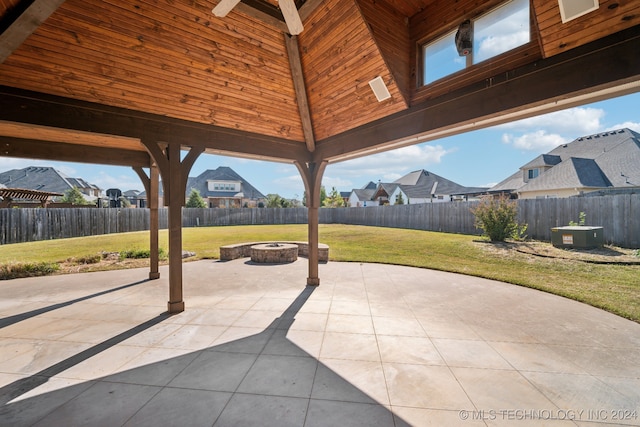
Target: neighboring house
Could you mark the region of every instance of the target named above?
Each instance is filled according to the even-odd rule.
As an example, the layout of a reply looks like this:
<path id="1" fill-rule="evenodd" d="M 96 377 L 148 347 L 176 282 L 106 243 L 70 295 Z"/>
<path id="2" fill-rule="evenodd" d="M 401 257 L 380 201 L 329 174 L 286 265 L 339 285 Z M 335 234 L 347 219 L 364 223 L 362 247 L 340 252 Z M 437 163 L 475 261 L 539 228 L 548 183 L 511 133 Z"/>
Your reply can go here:
<path id="1" fill-rule="evenodd" d="M 23 169 L 15 169 L 0 173 L 0 183 L 10 188 L 16 188 L 62 194 L 75 187 L 82 193 L 88 201 L 96 201 L 101 195 L 101 189 L 95 185 L 88 182 L 81 178 L 73 178 L 69 177 L 52 167 L 35 167 L 31 166 Z"/>
<path id="2" fill-rule="evenodd" d="M 372 181 L 360 190 L 353 189 L 348 204 L 352 207 L 369 206 L 375 206 L 389 204 L 412 204 L 446 202 L 462 200 L 468 200 L 482 194 L 486 193 L 487 188 L 479 187 L 466 187 L 422 169 L 408 174 L 391 183 L 378 183 L 377 187 Z"/>
<path id="3" fill-rule="evenodd" d="M 360 207 L 375 206 L 378 204 L 373 202 L 373 196 L 376 192 L 377 186 L 374 182 L 370 181 L 370 182 L 360 189 L 353 189 L 350 194 L 346 206 L 349 207 Z"/>
<path id="4" fill-rule="evenodd" d="M 616 192 L 640 190 L 640 134 L 626 128 L 578 138 L 570 143 L 561 145 L 548 153 L 539 156 L 521 167 L 519 171 L 490 189 L 492 194 L 510 194 L 512 198 L 548 198 L 576 196 L 594 192 L 601 194 Z"/>
<path id="5" fill-rule="evenodd" d="M 192 189 L 198 190 L 205 201 L 210 208 L 216 207 L 229 208 L 252 207 L 257 207 L 260 202 L 264 203 L 266 197 L 252 185 L 239 175 L 232 168 L 221 166 L 214 170 L 207 170 L 198 176 L 188 178 L 186 190 L 187 200 Z"/>
<path id="6" fill-rule="evenodd" d="M 146 192 L 141 192 L 137 190 L 127 190 L 122 193 L 122 196 L 128 200 L 132 208 L 146 208 Z"/>

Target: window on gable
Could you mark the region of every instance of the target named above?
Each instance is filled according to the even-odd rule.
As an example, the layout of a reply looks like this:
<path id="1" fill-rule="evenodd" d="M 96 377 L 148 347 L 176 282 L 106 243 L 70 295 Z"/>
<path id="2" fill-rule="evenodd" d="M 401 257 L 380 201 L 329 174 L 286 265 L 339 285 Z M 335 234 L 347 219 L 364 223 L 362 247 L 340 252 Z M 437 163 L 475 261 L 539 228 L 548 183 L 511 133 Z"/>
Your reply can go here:
<path id="1" fill-rule="evenodd" d="M 472 38 L 472 48 L 468 56 L 460 56 L 456 48 L 455 36 L 458 28 L 441 37 L 422 45 L 423 75 L 422 85 L 426 85 L 442 78 L 523 45 L 530 42 L 530 19 L 529 0 L 510 0 L 485 14 L 470 21 Z"/>
<path id="2" fill-rule="evenodd" d="M 539 176 L 539 169 L 529 169 L 528 172 L 528 179 L 533 179 Z"/>

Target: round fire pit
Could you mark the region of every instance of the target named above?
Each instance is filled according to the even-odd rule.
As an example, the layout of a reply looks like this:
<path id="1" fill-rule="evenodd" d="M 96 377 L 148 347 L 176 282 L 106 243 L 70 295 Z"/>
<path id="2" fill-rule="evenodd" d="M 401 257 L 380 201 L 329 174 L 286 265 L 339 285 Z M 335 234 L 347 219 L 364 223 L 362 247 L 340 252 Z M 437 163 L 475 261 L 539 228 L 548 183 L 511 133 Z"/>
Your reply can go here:
<path id="1" fill-rule="evenodd" d="M 294 244 L 280 243 L 269 243 L 267 244 L 262 244 L 251 246 L 251 260 L 256 263 L 289 263 L 297 260 L 298 252 L 298 245 Z"/>

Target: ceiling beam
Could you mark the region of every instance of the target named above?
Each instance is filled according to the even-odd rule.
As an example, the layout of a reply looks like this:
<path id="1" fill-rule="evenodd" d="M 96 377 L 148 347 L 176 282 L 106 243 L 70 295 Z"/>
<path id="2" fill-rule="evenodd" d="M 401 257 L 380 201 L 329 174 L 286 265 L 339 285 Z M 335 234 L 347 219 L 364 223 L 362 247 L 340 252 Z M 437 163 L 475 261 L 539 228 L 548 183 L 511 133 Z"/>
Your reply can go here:
<path id="1" fill-rule="evenodd" d="M 553 57 L 532 63 L 413 106 L 404 111 L 317 142 L 314 159 L 340 161 L 415 144 L 500 124 L 639 91 L 640 85 L 640 25 Z"/>
<path id="2" fill-rule="evenodd" d="M 84 163 L 138 167 L 150 167 L 150 157 L 146 152 L 100 147 L 46 141 L 0 136 L 0 156 L 19 158 L 40 159 Z"/>
<path id="3" fill-rule="evenodd" d="M 286 34 L 284 35 L 296 96 L 297 102 L 307 149 L 312 153 L 315 149 L 315 141 L 309 104 L 306 91 L 306 86 L 303 73 L 297 36 L 290 36 Z"/>
<path id="4" fill-rule="evenodd" d="M 289 30 L 279 9 L 269 4 L 255 0 L 244 0 L 236 5 L 235 10 L 263 22 L 268 25 L 286 33 L 288 33 Z"/>
<path id="5" fill-rule="evenodd" d="M 27 0 L 23 0 L 16 9 L 7 14 L 1 23 L 0 30 L 0 65 L 64 2 L 64 0 L 34 0 L 30 2 Z"/>
<path id="6" fill-rule="evenodd" d="M 304 144 L 296 141 L 210 125 L 115 107 L 108 106 L 8 87 L 0 85 L 0 121 L 14 122 L 63 129 L 152 140 L 158 142 L 178 142 L 184 146 L 201 147 L 207 152 L 243 157 L 284 162 L 308 161 L 310 156 Z"/>
<path id="7" fill-rule="evenodd" d="M 321 5 L 324 0 L 307 0 L 301 7 L 300 5 L 299 12 L 300 18 L 303 22 Z"/>

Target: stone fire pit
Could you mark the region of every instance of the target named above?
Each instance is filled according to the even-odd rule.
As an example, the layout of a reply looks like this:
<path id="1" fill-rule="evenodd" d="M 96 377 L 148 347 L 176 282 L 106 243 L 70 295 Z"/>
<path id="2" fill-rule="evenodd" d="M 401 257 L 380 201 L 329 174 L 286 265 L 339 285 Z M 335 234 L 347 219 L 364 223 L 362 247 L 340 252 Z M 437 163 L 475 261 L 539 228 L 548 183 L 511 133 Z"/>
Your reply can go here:
<path id="1" fill-rule="evenodd" d="M 298 256 L 298 244 L 282 243 L 267 243 L 265 244 L 260 244 L 251 246 L 250 254 L 252 262 L 259 263 L 288 263 L 296 261 Z"/>

